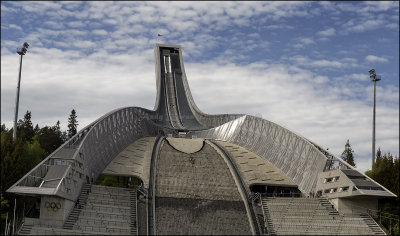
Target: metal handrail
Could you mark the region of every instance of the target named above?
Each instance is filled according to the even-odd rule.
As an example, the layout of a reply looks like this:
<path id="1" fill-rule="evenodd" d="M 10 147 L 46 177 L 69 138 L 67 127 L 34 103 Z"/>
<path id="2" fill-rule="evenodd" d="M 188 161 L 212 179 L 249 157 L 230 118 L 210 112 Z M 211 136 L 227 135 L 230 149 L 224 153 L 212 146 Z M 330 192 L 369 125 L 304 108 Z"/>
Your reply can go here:
<path id="1" fill-rule="evenodd" d="M 265 214 L 265 211 L 262 199 L 262 197 L 260 197 L 260 202 L 263 215 L 264 223 L 264 228 L 265 228 L 267 232 L 266 232 L 269 236 L 270 234 L 270 230 L 267 223 L 267 218 Z"/>
<path id="2" fill-rule="evenodd" d="M 60 186 L 64 179 L 64 177 L 62 178 L 61 179 L 59 183 L 56 188 L 56 192 L 57 192 Z"/>
<path id="3" fill-rule="evenodd" d="M 44 177 L 40 177 L 31 175 L 26 176 L 29 177 L 35 178 L 44 179 Z"/>
<path id="4" fill-rule="evenodd" d="M 261 197 L 299 197 L 299 198 L 304 196 L 304 194 L 300 193 L 260 193 Z M 315 198 L 317 198 L 316 196 Z"/>
<path id="5" fill-rule="evenodd" d="M 261 225 L 259 221 L 258 215 L 256 213 L 256 206 L 254 201 L 252 201 L 253 212 L 255 215 L 257 225 L 259 232 L 259 234 L 262 234 L 262 230 Z M 261 199 L 260 195 L 257 195 L 258 198 Z"/>
<path id="6" fill-rule="evenodd" d="M 163 135 L 158 135 L 154 145 L 153 148 L 151 158 L 150 169 L 149 184 L 148 188 L 147 215 L 147 234 L 149 235 L 156 234 L 155 219 L 155 182 L 156 166 L 158 154 L 160 147 L 161 144 L 164 139 Z M 151 223 L 152 227 L 149 227 Z"/>

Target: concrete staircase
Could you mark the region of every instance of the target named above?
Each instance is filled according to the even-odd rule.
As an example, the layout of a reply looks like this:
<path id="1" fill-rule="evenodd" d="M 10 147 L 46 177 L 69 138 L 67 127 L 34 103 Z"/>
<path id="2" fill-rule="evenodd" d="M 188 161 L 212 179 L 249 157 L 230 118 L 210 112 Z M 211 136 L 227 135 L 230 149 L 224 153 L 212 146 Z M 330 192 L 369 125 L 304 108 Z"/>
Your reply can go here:
<path id="1" fill-rule="evenodd" d="M 64 222 L 63 229 L 70 229 L 70 231 L 77 220 L 82 210 L 82 209 L 86 204 L 89 194 L 91 190 L 91 185 L 89 184 L 84 184 L 83 186 L 80 194 L 74 208 L 71 212 L 66 221 Z"/>
<path id="2" fill-rule="evenodd" d="M 365 213 L 361 213 L 360 216 L 365 222 L 368 226 L 374 233 L 376 235 L 386 235 L 386 234 L 382 229 L 375 221 L 371 216 Z"/>
<path id="3" fill-rule="evenodd" d="M 75 206 L 71 212 L 63 226 L 59 228 L 44 226 L 46 225 L 34 225 L 24 224 L 18 234 L 25 235 L 137 235 L 137 223 L 133 223 L 136 221 L 136 191 L 132 189 L 101 186 L 85 184 L 82 189 L 81 193 Z"/>
<path id="4" fill-rule="evenodd" d="M 33 226 L 31 225 L 23 224 L 23 225 L 20 230 L 19 233 L 19 235 L 29 235 Z"/>
<path id="5" fill-rule="evenodd" d="M 32 226 L 31 230 L 30 230 L 29 234 L 25 234 L 28 235 L 101 235 L 97 232 L 86 231 L 78 230 L 73 230 L 58 228 L 42 226 Z"/>
<path id="6" fill-rule="evenodd" d="M 262 204 L 262 208 L 264 217 L 264 229 L 265 227 L 264 232 L 268 235 L 276 235 L 276 230 L 275 232 L 271 217 L 269 212 L 268 205 L 261 200 Z"/>
<path id="7" fill-rule="evenodd" d="M 334 216 L 339 216 L 339 213 L 329 201 L 328 199 L 324 198 L 318 198 L 320 203 L 321 203 L 322 206 L 326 208 L 329 213 L 329 215 Z"/>
<path id="8" fill-rule="evenodd" d="M 90 192 L 85 205 L 82 210 L 72 229 L 86 231 L 95 232 L 99 234 L 131 234 L 131 206 L 130 197 L 132 190 L 128 189 L 93 185 Z"/>
<path id="9" fill-rule="evenodd" d="M 138 235 L 137 222 L 137 195 L 136 190 L 132 190 L 130 193 L 130 202 L 131 210 L 130 214 L 131 224 L 130 222 L 131 229 L 130 234 L 133 235 Z"/>
<path id="10" fill-rule="evenodd" d="M 365 216 L 361 217 L 360 215 L 344 215 L 336 211 L 332 204 L 330 204 L 328 200 L 320 198 L 262 198 L 264 214 L 267 222 L 266 223 L 270 229 L 274 229 L 269 233 L 279 235 L 361 235 L 385 234 L 373 225 L 373 219 L 369 219 Z"/>

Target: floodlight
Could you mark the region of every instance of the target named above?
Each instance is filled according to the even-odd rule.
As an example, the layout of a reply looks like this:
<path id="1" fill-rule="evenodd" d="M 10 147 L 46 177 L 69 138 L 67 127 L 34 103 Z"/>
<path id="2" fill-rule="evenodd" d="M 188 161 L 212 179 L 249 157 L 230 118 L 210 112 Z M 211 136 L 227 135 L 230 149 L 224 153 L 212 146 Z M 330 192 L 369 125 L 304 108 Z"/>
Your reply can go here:
<path id="1" fill-rule="evenodd" d="M 372 140 L 372 167 L 370 168 L 373 168 L 375 161 L 375 116 L 376 110 L 375 112 L 376 100 L 376 82 L 381 80 L 381 76 L 375 74 L 375 70 L 373 69 L 369 70 L 371 81 L 374 82 L 373 93 L 373 121 Z"/>
<path id="2" fill-rule="evenodd" d="M 375 70 L 374 69 L 370 69 L 372 70 L 369 70 L 370 75 L 375 74 Z"/>
<path id="3" fill-rule="evenodd" d="M 14 121 L 13 134 L 13 140 L 17 139 L 16 138 L 17 133 L 17 123 L 18 113 L 19 101 L 20 83 L 21 79 L 22 63 L 22 56 L 25 55 L 29 46 L 30 45 L 26 42 L 24 42 L 23 47 L 20 49 L 17 48 L 17 52 L 20 56 L 20 61 L 19 72 L 17 88 L 16 100 L 15 111 Z"/>

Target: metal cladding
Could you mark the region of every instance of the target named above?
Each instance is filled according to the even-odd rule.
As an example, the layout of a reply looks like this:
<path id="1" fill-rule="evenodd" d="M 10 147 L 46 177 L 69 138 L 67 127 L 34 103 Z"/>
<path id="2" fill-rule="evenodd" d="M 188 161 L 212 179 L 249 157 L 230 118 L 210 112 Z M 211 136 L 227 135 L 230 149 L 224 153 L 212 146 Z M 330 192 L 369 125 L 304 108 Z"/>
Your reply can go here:
<path id="1" fill-rule="evenodd" d="M 266 120 L 252 116 L 244 116 L 218 127 L 207 130 L 195 132 L 197 136 L 202 138 L 219 139 L 241 146 L 259 155 L 279 169 L 293 181 L 303 193 L 308 193 L 313 190 L 317 180 L 317 174 L 323 170 L 327 160 L 326 156 L 304 138 L 278 125 Z"/>
<path id="2" fill-rule="evenodd" d="M 151 117 L 154 116 L 154 112 L 142 108 L 134 107 L 128 107 L 115 110 L 105 115 L 84 128 L 50 155 L 11 187 L 6 191 L 24 195 L 52 195 L 75 201 L 79 194 L 83 183 L 96 180 L 99 175 L 121 150 L 137 139 L 148 136 L 156 136 L 161 128 L 151 121 Z M 46 186 L 46 176 L 51 175 L 51 168 L 59 165 L 66 167 L 64 171 L 58 172 L 58 176 L 51 178 L 52 183 L 51 186 Z"/>
<path id="3" fill-rule="evenodd" d="M 156 104 L 153 111 L 137 107 L 128 107 L 115 110 L 105 115 L 84 128 L 54 152 L 6 191 L 24 195 L 52 195 L 76 201 L 83 183 L 95 180 L 113 159 L 131 143 L 141 138 L 179 131 L 207 139 L 217 139 L 229 142 L 244 147 L 272 164 L 293 181 L 304 194 L 315 191 L 319 173 L 333 169 L 333 163 L 338 163 L 341 168 L 357 171 L 355 169 L 305 138 L 281 126 L 267 120 L 252 116 L 236 114 L 227 114 L 211 115 L 201 112 L 194 102 L 189 87 L 184 68 L 181 47 L 176 45 L 157 44 L 154 52 L 157 92 Z M 65 165 L 56 177 L 54 165 Z M 396 196 L 381 185 L 374 182 L 391 196 Z"/>

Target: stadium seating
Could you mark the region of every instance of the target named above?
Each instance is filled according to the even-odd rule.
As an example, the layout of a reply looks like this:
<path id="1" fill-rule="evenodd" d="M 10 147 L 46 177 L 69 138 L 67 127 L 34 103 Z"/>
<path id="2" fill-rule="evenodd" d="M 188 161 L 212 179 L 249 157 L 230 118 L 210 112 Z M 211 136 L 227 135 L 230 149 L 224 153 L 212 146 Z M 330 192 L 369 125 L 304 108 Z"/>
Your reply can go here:
<path id="1" fill-rule="evenodd" d="M 278 235 L 291 235 L 295 234 L 306 235 L 371 235 L 375 234 L 380 235 L 385 235 L 382 230 L 373 229 L 374 226 L 364 218 L 357 214 L 347 215 L 341 214 L 335 210 L 333 206 L 327 204 L 327 199 L 321 198 L 286 198 L 263 198 L 262 203 L 265 217 L 267 221 L 271 231 Z"/>

